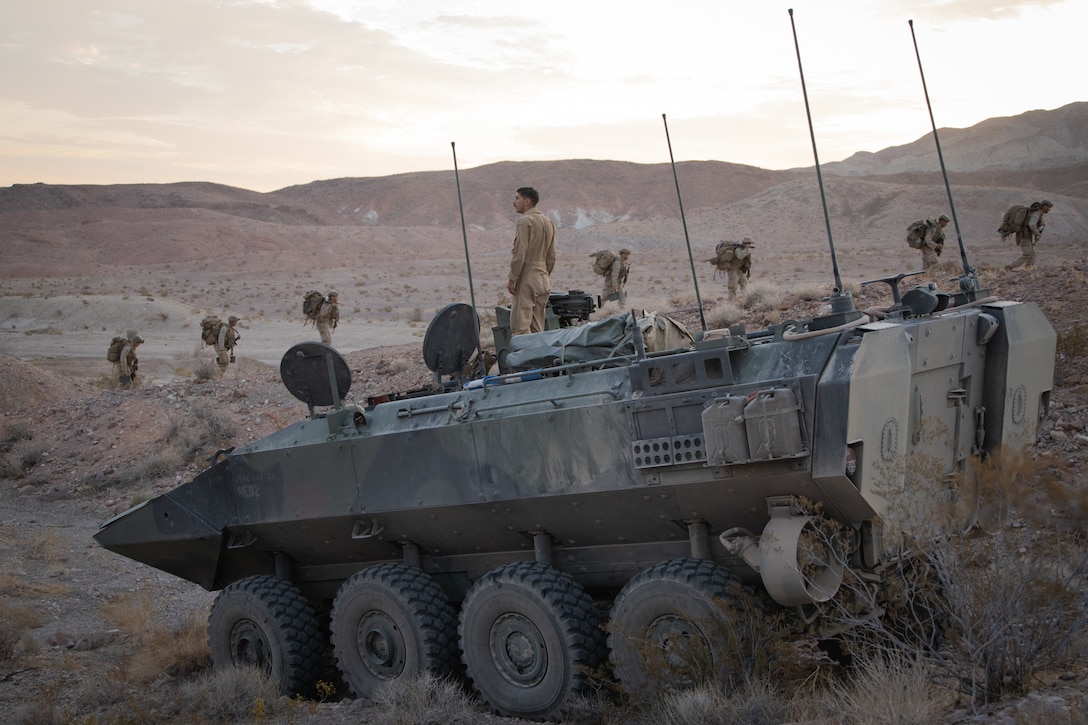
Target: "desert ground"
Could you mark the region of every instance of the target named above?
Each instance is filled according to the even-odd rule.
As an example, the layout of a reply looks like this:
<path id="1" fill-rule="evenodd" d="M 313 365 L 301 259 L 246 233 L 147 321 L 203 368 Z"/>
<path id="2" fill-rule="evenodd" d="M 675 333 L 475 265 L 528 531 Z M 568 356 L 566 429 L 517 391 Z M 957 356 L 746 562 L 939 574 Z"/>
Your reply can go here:
<path id="1" fill-rule="evenodd" d="M 279 381 L 278 364 L 287 347 L 317 335 L 301 323 L 301 298 L 307 289 L 339 289 L 342 321 L 333 338 L 353 372 L 352 397 L 419 387 L 432 379 L 419 350 L 431 316 L 449 302 L 470 302 L 464 259 L 380 260 L 346 269 L 318 270 L 290 265 L 250 270 L 240 263 L 228 274 L 196 266 L 121 268 L 82 276 L 0 278 L 0 454 L 0 538 L 5 553 L 0 585 L 0 710 L 8 723 L 102 722 L 397 722 L 394 711 L 332 693 L 324 703 L 269 699 L 266 711 L 209 685 L 204 627 L 214 593 L 100 549 L 91 537 L 100 523 L 137 502 L 185 482 L 207 465 L 206 456 L 225 442 L 246 444 L 306 416 L 306 407 L 287 393 Z M 973 260 L 986 286 L 1002 298 L 1037 301 L 1064 339 L 1051 413 L 1030 456 L 1057 464 L 1083 491 L 1088 452 L 1088 348 L 1083 310 L 1088 307 L 1088 257 L 1081 243 L 1040 250 L 1039 268 L 1007 273 L 1000 266 L 1014 257 L 1012 245 L 988 245 Z M 710 266 L 696 259 L 700 294 L 709 320 L 742 320 L 751 328 L 813 314 L 822 304 L 801 290 L 829 289 L 832 276 L 826 254 L 813 249 L 756 249 L 753 277 L 767 301 L 729 313 L 722 280 L 713 278 Z M 948 691 L 941 692 L 939 721 L 961 723 L 1083 722 L 1088 712 L 1088 672 L 1082 663 L 1039 675 L 1034 695 L 1010 697 L 975 711 Z M 631 306 L 672 314 L 695 330 L 699 322 L 688 257 L 647 247 L 636 251 L 629 289 Z M 887 286 L 856 283 L 918 268 L 917 256 L 903 245 L 885 252 L 847 253 L 839 260 L 851 288 L 863 305 L 888 304 Z M 199 320 L 207 313 L 241 316 L 239 358 L 221 382 L 201 378 L 213 355 L 198 343 Z M 132 328 L 144 337 L 138 386 L 130 391 L 114 390 L 104 352 L 111 336 Z M 473 258 L 474 295 L 486 326 L 493 306 L 506 302 L 504 250 Z M 600 292 L 582 255 L 561 260 L 552 287 Z M 460 722 L 509 722 L 471 704 Z M 954 254 L 941 269 L 946 279 L 958 272 Z M 588 714 L 580 722 L 619 722 Z"/>

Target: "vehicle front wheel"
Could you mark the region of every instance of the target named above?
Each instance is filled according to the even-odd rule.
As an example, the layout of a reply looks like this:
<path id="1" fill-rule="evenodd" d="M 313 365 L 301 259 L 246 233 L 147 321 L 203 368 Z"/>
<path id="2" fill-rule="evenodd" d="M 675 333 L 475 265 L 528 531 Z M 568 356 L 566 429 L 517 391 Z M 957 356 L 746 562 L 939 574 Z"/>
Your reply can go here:
<path id="1" fill-rule="evenodd" d="M 317 618 L 310 604 L 291 582 L 272 576 L 253 576 L 230 584 L 221 591 L 212 605 L 208 631 L 212 659 L 215 667 L 253 667 L 261 670 L 278 683 L 283 694 L 310 693 L 318 677 L 324 645 Z"/>

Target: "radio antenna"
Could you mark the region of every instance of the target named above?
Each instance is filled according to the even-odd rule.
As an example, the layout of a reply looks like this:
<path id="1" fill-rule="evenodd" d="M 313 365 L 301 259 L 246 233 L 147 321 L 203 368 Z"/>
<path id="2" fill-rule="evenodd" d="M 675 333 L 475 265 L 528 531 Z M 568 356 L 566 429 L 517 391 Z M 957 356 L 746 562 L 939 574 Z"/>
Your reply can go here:
<path id="1" fill-rule="evenodd" d="M 479 317 L 476 305 L 472 277 L 470 257 L 468 245 L 467 234 L 456 153 L 455 142 L 451 142 L 458 201 L 464 245 L 471 305 L 476 324 L 473 325 L 480 375 L 486 375 L 487 371 L 485 367 L 479 327 Z"/>
<path id="2" fill-rule="evenodd" d="M 684 212 L 674 157 L 669 134 L 666 116 L 663 112 L 662 117 L 664 125 L 672 170 L 677 193 L 680 212 L 689 259 L 701 325 L 703 332 L 707 330 L 703 306 L 701 299 L 686 220 Z"/>
<path id="3" fill-rule="evenodd" d="M 813 127 L 796 30 L 792 8 L 788 10 L 792 29 L 806 111 L 816 170 L 832 263 L 834 279 L 834 287 L 829 299 L 832 315 L 829 317 L 841 317 L 836 321 L 823 321 L 819 323 L 821 327 L 828 322 L 839 324 L 855 319 L 861 314 L 854 309 L 853 300 L 850 291 L 844 291 L 833 240 L 826 198 Z"/>
<path id="4" fill-rule="evenodd" d="M 976 270 L 969 265 L 965 248 L 959 226 L 942 151 L 934 118 L 912 20 L 908 20 L 924 93 L 926 103 L 933 132 L 933 136 L 941 169 L 962 262 L 963 275 L 959 279 L 960 289 L 965 292 L 979 291 L 979 282 Z"/>

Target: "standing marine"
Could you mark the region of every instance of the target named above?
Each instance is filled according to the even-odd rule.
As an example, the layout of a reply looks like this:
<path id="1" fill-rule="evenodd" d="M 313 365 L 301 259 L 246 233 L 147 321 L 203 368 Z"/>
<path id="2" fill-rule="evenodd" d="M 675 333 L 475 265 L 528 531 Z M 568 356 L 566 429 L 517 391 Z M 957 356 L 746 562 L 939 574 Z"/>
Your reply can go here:
<path id="1" fill-rule="evenodd" d="M 119 387 L 126 390 L 131 388 L 135 382 L 138 368 L 138 358 L 136 353 L 138 346 L 145 341 L 138 335 L 131 335 L 123 345 L 115 367 Z"/>
<path id="2" fill-rule="evenodd" d="M 617 301 L 620 307 L 625 308 L 627 299 L 626 285 L 630 270 L 629 258 L 632 252 L 626 248 L 621 248 L 611 266 L 603 276 L 603 285 L 601 299 L 602 307 L 612 300 Z"/>
<path id="3" fill-rule="evenodd" d="M 539 201 L 539 193 L 533 187 L 521 187 L 516 191 L 513 203 L 515 211 L 519 214 L 513 242 L 507 289 L 513 298 L 510 323 L 512 335 L 542 332 L 545 324 L 545 310 L 551 289 L 550 276 L 556 261 L 555 239 L 556 233 L 554 223 L 535 207 Z"/>
<path id="4" fill-rule="evenodd" d="M 219 377 L 222 378 L 225 374 L 229 363 L 234 361 L 235 357 L 233 351 L 236 346 L 240 336 L 236 329 L 239 318 L 231 314 L 226 325 L 221 323 L 215 344 L 215 348 L 219 370 Z"/>
<path id="5" fill-rule="evenodd" d="M 1045 227 L 1044 215 L 1053 208 L 1053 203 L 1045 199 L 1031 205 L 1028 209 L 1025 222 L 1015 233 L 1015 240 L 1021 252 L 1021 256 L 1011 263 L 1005 266 L 1005 270 L 1011 270 L 1022 265 L 1030 268 L 1035 266 L 1036 254 L 1035 248 Z"/>
<path id="6" fill-rule="evenodd" d="M 947 215 L 941 213 L 936 220 L 929 219 L 911 224 L 908 228 L 908 244 L 919 249 L 921 253 L 924 273 L 928 275 L 938 266 L 940 257 L 946 240 L 944 229 L 951 220 Z"/>
<path id="7" fill-rule="evenodd" d="M 740 241 L 723 240 L 715 246 L 715 256 L 706 261 L 715 265 L 715 276 L 720 272 L 725 272 L 727 279 L 727 288 L 730 299 L 736 299 L 739 290 L 741 294 L 745 292 L 750 275 L 752 259 L 751 252 L 753 245 L 751 238 L 745 237 Z"/>
<path id="8" fill-rule="evenodd" d="M 316 327 L 320 336 L 321 342 L 326 344 L 331 345 L 332 341 L 332 331 L 337 327 L 339 319 L 338 294 L 337 290 L 331 290 L 326 294 L 326 299 L 322 301 L 315 319 Z"/>

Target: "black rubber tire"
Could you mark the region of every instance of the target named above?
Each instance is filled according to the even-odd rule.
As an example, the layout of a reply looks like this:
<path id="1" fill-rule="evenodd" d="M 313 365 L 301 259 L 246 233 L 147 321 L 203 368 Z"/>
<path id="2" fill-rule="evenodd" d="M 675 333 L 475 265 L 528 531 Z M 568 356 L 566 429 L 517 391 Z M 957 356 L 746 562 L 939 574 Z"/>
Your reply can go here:
<path id="1" fill-rule="evenodd" d="M 614 675 L 626 693 L 636 701 L 658 698 L 664 691 L 687 688 L 708 680 L 725 687 L 735 680 L 736 638 L 739 634 L 731 627 L 729 611 L 743 606 L 737 601 L 738 581 L 729 571 L 708 560 L 690 558 L 662 562 L 643 571 L 630 580 L 615 599 L 611 610 L 608 639 Z"/>
<path id="2" fill-rule="evenodd" d="M 330 628 L 334 654 L 343 679 L 356 696 L 371 697 L 378 687 L 401 678 L 412 678 L 425 671 L 442 677 L 455 672 L 458 664 L 456 633 L 456 614 L 439 585 L 421 569 L 402 564 L 383 564 L 359 571 L 340 587 L 333 604 Z"/>
<path id="3" fill-rule="evenodd" d="M 463 662 L 475 689 L 494 711 L 506 716 L 534 719 L 557 719 L 566 711 L 575 695 L 582 691 L 588 672 L 602 664 L 605 652 L 599 614 L 582 586 L 568 575 L 546 564 L 535 562 L 519 562 L 491 571 L 472 585 L 462 605 L 459 630 Z"/>
<path id="4" fill-rule="evenodd" d="M 216 667 L 259 667 L 277 682 L 283 695 L 310 694 L 320 672 L 325 644 L 314 610 L 298 589 L 289 581 L 273 576 L 253 576 L 230 584 L 221 591 L 211 607 L 208 632 L 212 660 Z"/>

